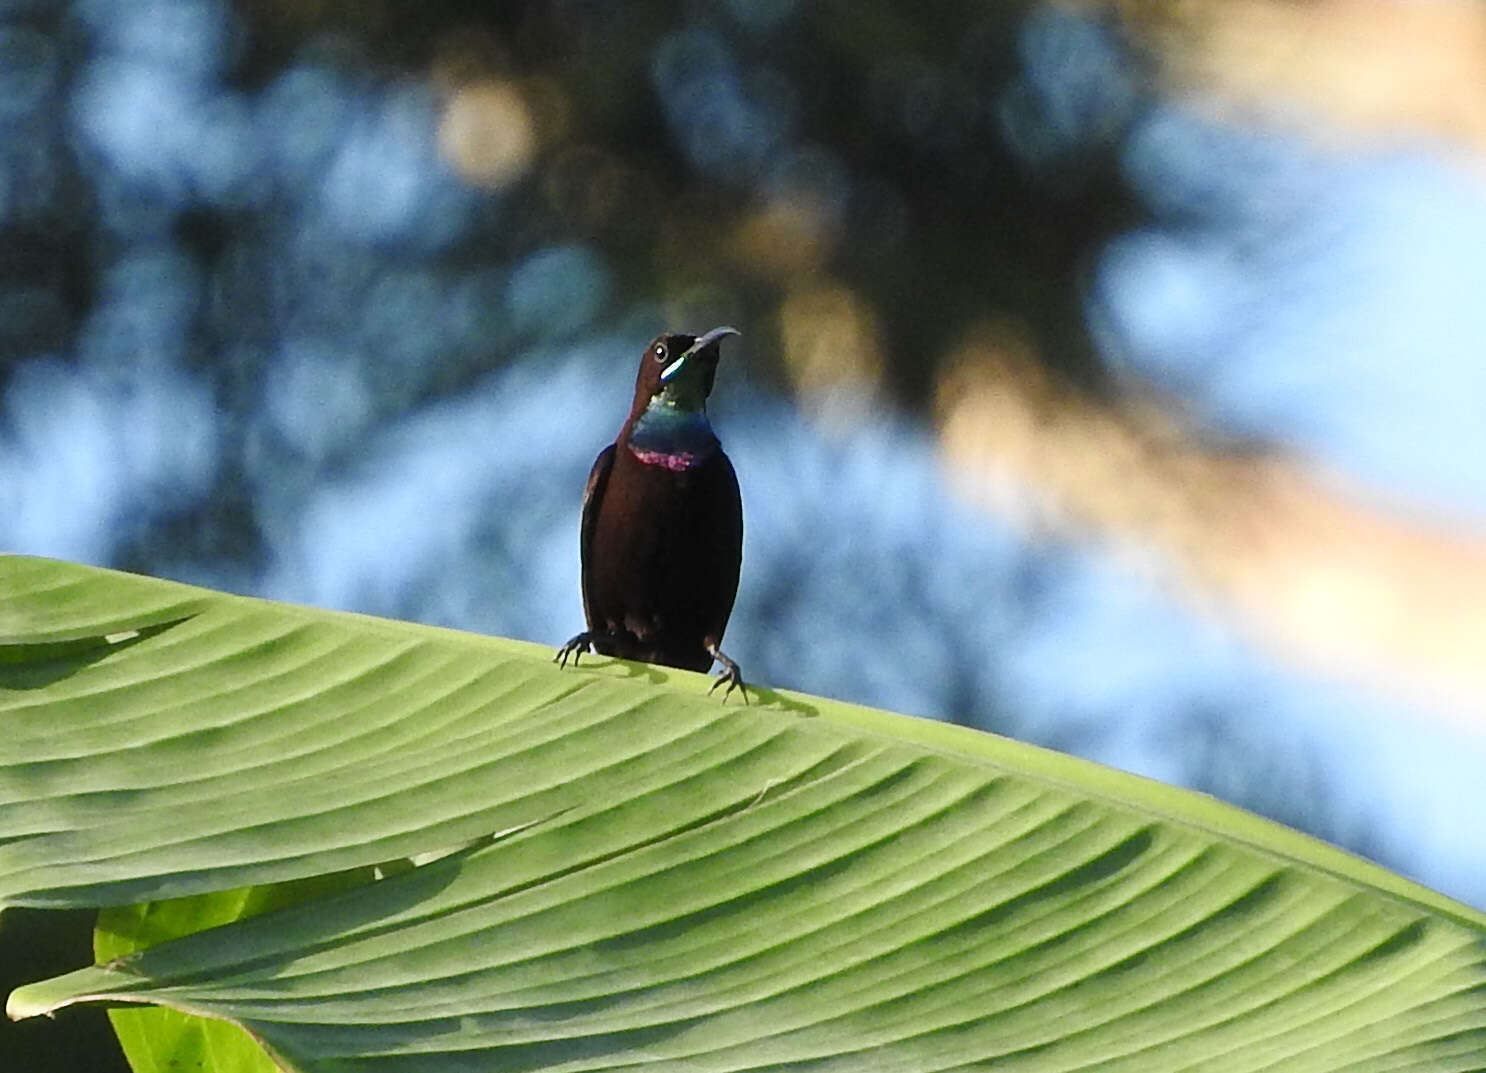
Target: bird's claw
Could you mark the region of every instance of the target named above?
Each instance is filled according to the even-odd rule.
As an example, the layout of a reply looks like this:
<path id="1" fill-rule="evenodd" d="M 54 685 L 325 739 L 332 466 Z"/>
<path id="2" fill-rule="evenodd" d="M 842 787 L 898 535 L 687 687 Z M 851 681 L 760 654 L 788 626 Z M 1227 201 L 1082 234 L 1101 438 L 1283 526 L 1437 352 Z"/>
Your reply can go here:
<path id="1" fill-rule="evenodd" d="M 579 665 L 582 653 L 592 651 L 592 637 L 590 632 L 586 631 L 573 637 L 560 647 L 552 660 L 565 669 L 570 656 L 575 667 Z"/>
<path id="2" fill-rule="evenodd" d="M 708 691 L 709 696 L 720 686 L 727 684 L 722 699 L 724 703 L 735 690 L 739 691 L 745 705 L 749 704 L 748 691 L 743 679 L 739 665 L 714 646 L 708 650 L 712 656 L 722 667 Z"/>

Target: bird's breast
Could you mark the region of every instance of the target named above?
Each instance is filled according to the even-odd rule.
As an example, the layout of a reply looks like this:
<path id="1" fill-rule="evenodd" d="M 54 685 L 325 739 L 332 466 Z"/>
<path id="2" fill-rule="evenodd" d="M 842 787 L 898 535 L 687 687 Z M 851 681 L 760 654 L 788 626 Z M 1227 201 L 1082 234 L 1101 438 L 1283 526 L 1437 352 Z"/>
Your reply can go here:
<path id="1" fill-rule="evenodd" d="M 719 443 L 704 412 L 684 411 L 662 406 L 653 406 L 641 414 L 628 433 L 627 444 L 630 453 L 642 464 L 661 467 L 672 472 L 683 472 L 706 462 L 718 449 Z"/>

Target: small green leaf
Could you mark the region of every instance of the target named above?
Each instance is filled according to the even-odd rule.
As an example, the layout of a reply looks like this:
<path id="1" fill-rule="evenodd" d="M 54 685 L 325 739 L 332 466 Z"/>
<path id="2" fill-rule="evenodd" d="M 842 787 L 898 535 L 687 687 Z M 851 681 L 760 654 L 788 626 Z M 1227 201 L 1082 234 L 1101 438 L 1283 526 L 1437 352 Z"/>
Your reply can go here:
<path id="1" fill-rule="evenodd" d="M 94 933 L 94 956 L 101 965 L 168 940 L 301 903 L 372 881 L 374 869 L 366 868 L 295 882 L 198 895 L 180 899 L 102 910 Z M 135 1073 L 280 1073 L 281 1068 L 245 1030 L 229 1021 L 197 1016 L 166 1007 L 110 1008 L 108 1014 L 126 1057 Z"/>

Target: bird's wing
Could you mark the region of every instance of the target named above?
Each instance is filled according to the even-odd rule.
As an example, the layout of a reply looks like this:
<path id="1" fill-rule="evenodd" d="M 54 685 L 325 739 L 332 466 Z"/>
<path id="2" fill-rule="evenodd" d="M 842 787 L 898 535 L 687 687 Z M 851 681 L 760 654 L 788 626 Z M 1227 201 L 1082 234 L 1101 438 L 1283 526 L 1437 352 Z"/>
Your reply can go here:
<path id="1" fill-rule="evenodd" d="M 719 450 L 716 456 L 720 463 L 720 478 L 714 484 L 714 508 L 717 520 L 718 560 L 721 572 L 718 579 L 721 598 L 717 607 L 718 616 L 711 625 L 715 632 L 714 640 L 720 641 L 736 597 L 741 566 L 743 535 L 743 516 L 741 494 L 735 470 L 725 453 Z"/>
<path id="2" fill-rule="evenodd" d="M 614 462 L 615 445 L 611 444 L 599 453 L 590 471 L 583 496 L 580 529 L 580 555 L 582 579 L 582 593 L 586 620 L 590 628 L 594 628 L 590 605 L 590 564 L 592 539 L 605 489 Z"/>

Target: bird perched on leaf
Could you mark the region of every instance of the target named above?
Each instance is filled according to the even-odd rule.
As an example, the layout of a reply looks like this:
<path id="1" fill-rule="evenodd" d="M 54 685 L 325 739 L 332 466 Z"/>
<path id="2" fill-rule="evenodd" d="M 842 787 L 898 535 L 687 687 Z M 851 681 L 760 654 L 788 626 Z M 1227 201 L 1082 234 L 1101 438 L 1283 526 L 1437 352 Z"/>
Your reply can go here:
<path id="1" fill-rule="evenodd" d="M 704 672 L 717 662 L 722 668 L 712 688 L 726 683 L 725 697 L 737 689 L 748 699 L 739 666 L 719 648 L 739 584 L 743 529 L 741 497 L 735 472 L 707 417 L 706 402 L 714 384 L 721 340 L 741 334 L 731 327 L 717 327 L 699 337 L 668 332 L 648 345 L 639 365 L 632 407 L 615 441 L 598 455 L 588 478 L 583 501 L 580 537 L 583 600 L 587 628 L 558 649 L 557 662 L 577 661 L 584 651 Z"/>

